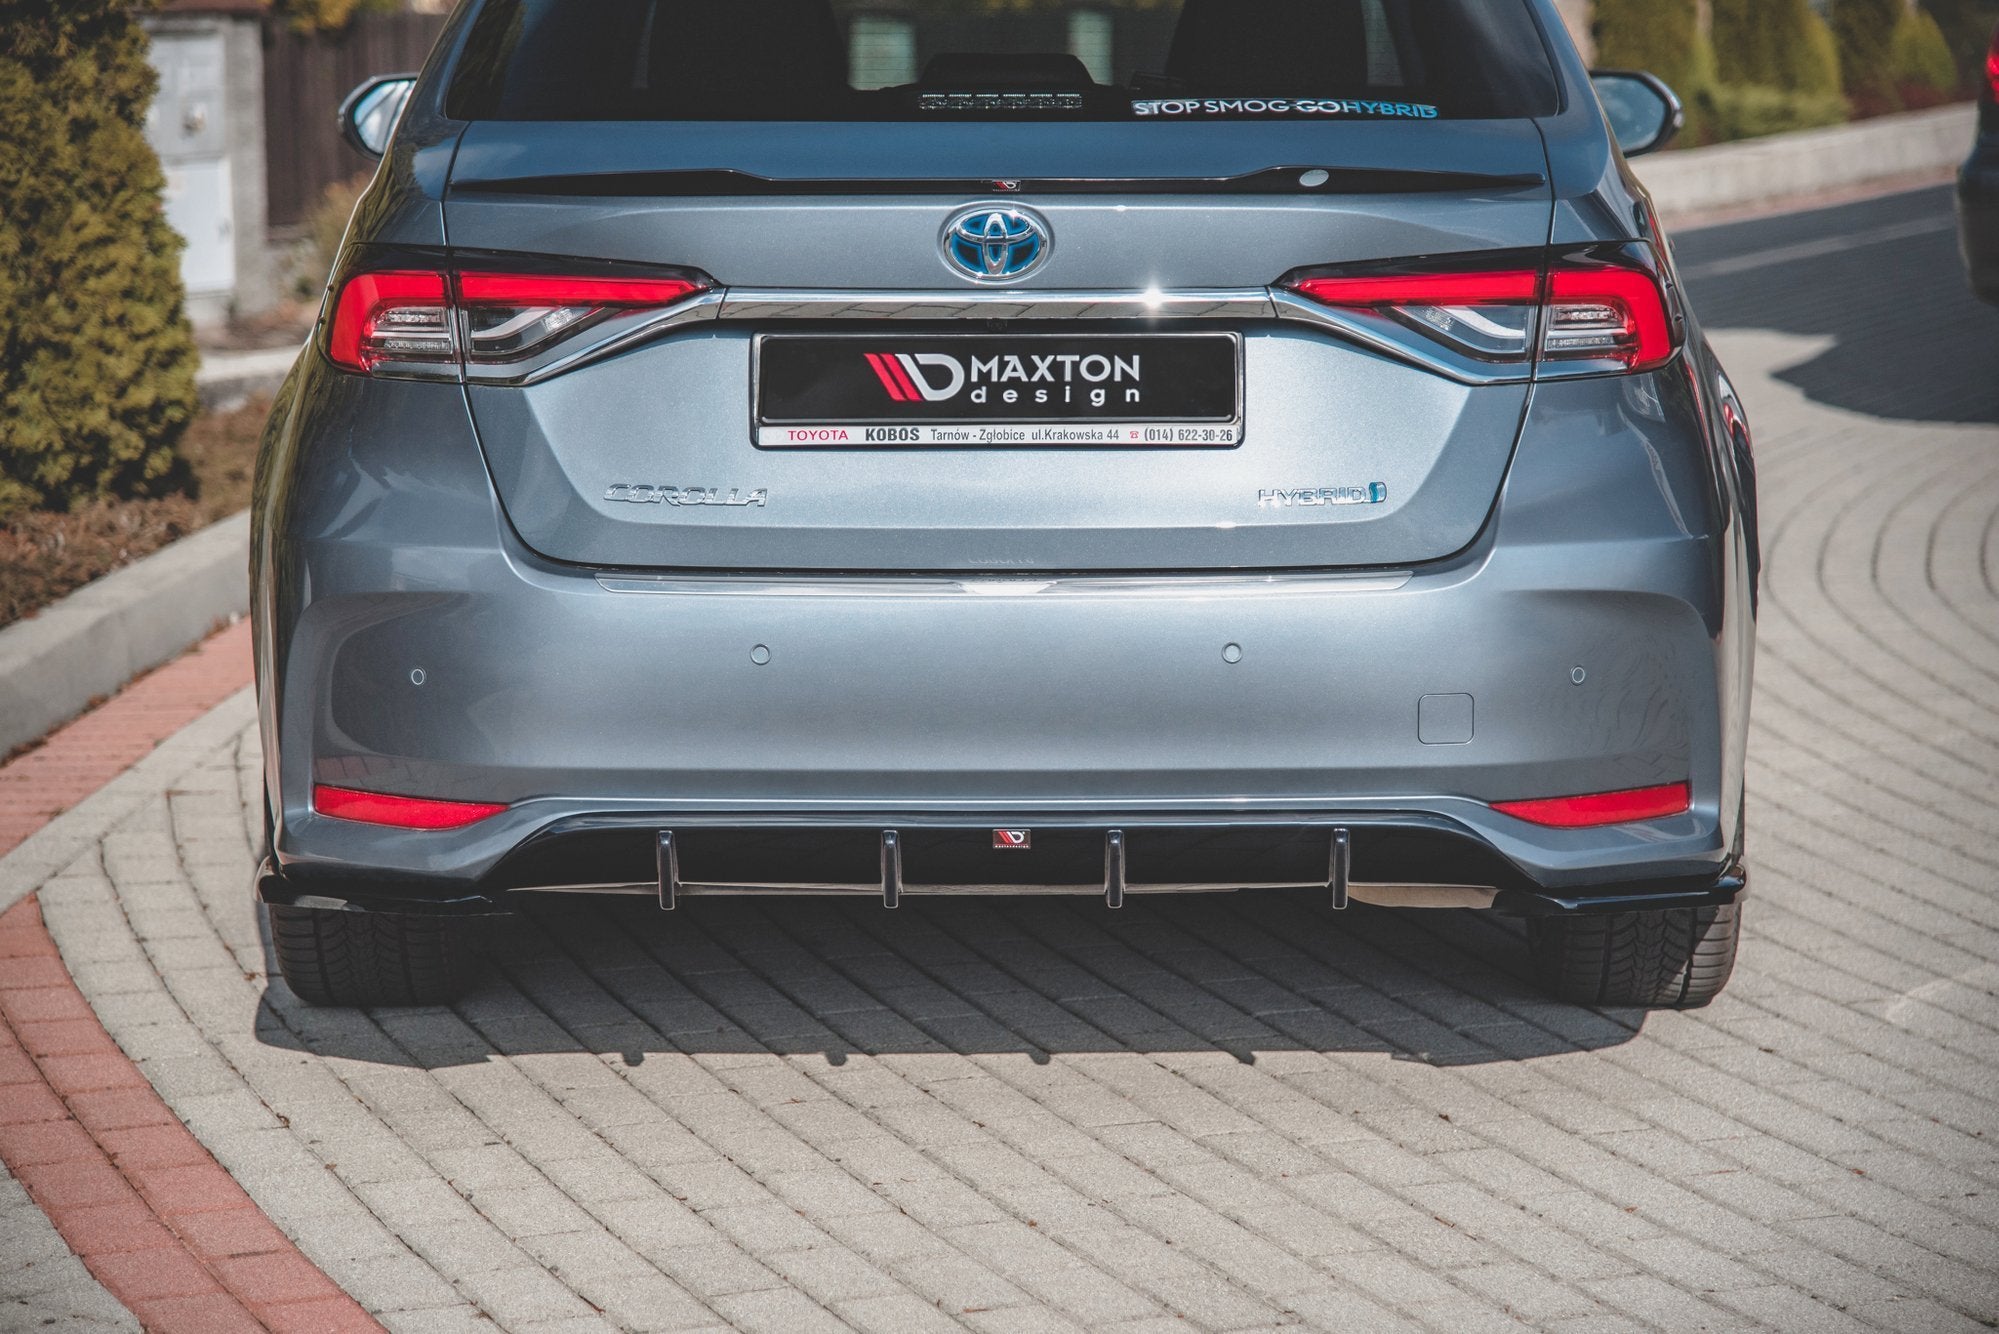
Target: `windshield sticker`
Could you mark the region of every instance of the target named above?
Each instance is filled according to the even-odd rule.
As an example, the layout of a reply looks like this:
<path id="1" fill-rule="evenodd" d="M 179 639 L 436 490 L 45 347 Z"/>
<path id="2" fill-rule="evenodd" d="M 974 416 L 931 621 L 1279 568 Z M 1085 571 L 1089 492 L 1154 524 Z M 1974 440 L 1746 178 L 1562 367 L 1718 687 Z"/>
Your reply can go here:
<path id="1" fill-rule="evenodd" d="M 1139 117 L 1233 116 L 1240 115 L 1300 115 L 1432 119 L 1440 117 L 1439 109 L 1435 105 L 1349 99 L 1234 98 L 1205 98 L 1201 99 L 1160 99 L 1133 101 L 1131 110 Z"/>

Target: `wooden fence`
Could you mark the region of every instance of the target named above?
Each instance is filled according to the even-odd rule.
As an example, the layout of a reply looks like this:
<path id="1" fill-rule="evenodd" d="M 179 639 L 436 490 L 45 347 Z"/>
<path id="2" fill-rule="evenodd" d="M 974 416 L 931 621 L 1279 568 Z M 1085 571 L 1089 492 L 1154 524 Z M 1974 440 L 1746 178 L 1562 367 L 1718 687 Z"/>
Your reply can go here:
<path id="1" fill-rule="evenodd" d="M 398 13 L 359 15 L 342 33 L 300 34 L 281 21 L 266 21 L 263 32 L 265 120 L 269 225 L 286 228 L 307 220 L 328 186 L 372 169 L 372 163 L 346 145 L 335 122 L 339 105 L 353 87 L 373 75 L 417 70 L 424 62 L 445 20 L 443 15 Z"/>

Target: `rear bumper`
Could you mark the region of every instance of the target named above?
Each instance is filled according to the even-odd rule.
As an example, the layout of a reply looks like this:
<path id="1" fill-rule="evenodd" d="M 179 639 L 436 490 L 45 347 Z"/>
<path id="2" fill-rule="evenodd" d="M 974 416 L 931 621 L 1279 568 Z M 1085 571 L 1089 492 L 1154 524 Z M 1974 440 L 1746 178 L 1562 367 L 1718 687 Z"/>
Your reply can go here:
<path id="1" fill-rule="evenodd" d="M 1961 245 L 1973 289 L 1982 299 L 1999 305 L 1999 132 L 1985 133 L 1959 175 L 1958 204 Z"/>
<path id="2" fill-rule="evenodd" d="M 1475 547 L 1451 562 L 1404 571 L 1062 577 L 645 575 L 553 565 L 527 551 L 504 524 L 470 433 L 431 386 L 397 386 L 379 462 L 363 440 L 336 462 L 344 475 L 296 485 L 297 507 L 265 519 L 258 542 L 259 675 L 277 855 L 266 893 L 361 905 L 424 903 L 491 911 L 515 888 L 644 882 L 645 868 L 604 879 L 585 849 L 531 887 L 515 874 L 526 851 L 576 829 L 618 833 L 645 846 L 657 831 L 749 826 L 784 829 L 1351 827 L 1364 846 L 1378 830 L 1468 849 L 1486 870 L 1466 881 L 1388 864 L 1387 882 L 1489 884 L 1512 912 L 1571 911 L 1606 894 L 1709 901 L 1736 866 L 1749 645 L 1747 563 L 1683 367 L 1639 381 L 1588 381 L 1540 389 L 1498 511 Z M 1672 818 L 1595 830 L 1548 830 L 1497 813 L 1489 802 L 1640 788 L 1689 781 L 1693 809 Z M 466 830 L 414 833 L 326 818 L 311 808 L 316 783 L 510 807 Z"/>
<path id="3" fill-rule="evenodd" d="M 945 822 L 961 827 L 1198 820 L 1433 821 L 1476 840 L 1544 887 L 1716 873 L 1727 851 L 1718 664 L 1703 617 L 1663 591 L 1519 587 L 1506 560 L 1490 553 L 1454 571 L 1365 577 L 1051 582 L 915 581 L 871 587 L 849 581 L 634 580 L 515 568 L 480 591 L 443 596 L 379 592 L 317 601 L 300 624 L 301 639 L 326 649 L 292 657 L 305 762 L 286 787 L 280 855 L 293 873 L 484 881 L 528 840 L 582 822 L 641 829 L 730 825 L 896 827 Z M 1695 786 L 1691 813 L 1641 825 L 1578 832 L 1539 828 L 1494 812 L 1487 802 L 1640 788 L 1685 781 Z M 317 784 L 510 805 L 506 812 L 461 831 L 402 833 L 314 814 L 308 793 Z M 1638 559 L 1666 582 L 1691 578 L 1697 543 L 1647 552 L 1575 554 L 1598 569 Z"/>

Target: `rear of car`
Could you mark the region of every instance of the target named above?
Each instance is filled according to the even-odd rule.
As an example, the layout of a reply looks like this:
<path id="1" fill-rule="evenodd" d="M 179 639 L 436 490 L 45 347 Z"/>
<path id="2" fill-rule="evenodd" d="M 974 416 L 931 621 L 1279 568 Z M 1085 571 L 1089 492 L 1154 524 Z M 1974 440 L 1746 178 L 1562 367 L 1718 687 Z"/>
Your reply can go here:
<path id="1" fill-rule="evenodd" d="M 1962 248 L 1973 289 L 1980 298 L 1999 305 L 1999 29 L 1986 59 L 1980 101 L 1979 133 L 1972 153 L 1959 175 L 1958 204 Z"/>
<path id="2" fill-rule="evenodd" d="M 278 402 L 261 466 L 254 562 L 272 852 L 260 881 L 288 979 L 309 999 L 435 1000 L 463 982 L 457 915 L 509 910 L 530 893 L 766 894 L 1097 893 L 1318 888 L 1329 900 L 1526 913 L 1550 984 L 1587 1002 L 1698 1004 L 1719 989 L 1733 954 L 1755 550 L 1747 427 L 1680 294 L 1652 211 L 1615 150 L 1576 54 L 1544 0 L 1208 0 L 987 10 L 936 0 L 881 11 L 840 0 L 487 0 L 461 8 L 419 82 L 334 273 L 320 333 Z"/>

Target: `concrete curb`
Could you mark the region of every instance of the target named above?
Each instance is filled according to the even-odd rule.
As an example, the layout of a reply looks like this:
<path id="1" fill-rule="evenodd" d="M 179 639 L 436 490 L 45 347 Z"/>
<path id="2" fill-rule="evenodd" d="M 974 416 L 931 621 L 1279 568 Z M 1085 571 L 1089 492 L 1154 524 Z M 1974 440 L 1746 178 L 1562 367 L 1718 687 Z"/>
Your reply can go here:
<path id="1" fill-rule="evenodd" d="M 113 692 L 137 676 L 173 658 L 248 610 L 247 552 L 249 517 L 246 510 L 88 585 L 31 618 L 0 630 L 0 753 L 37 739 L 82 712 L 93 699 Z"/>
<path id="2" fill-rule="evenodd" d="M 276 392 L 302 350 L 295 346 L 233 352 L 204 352 L 196 378 L 199 398 L 204 407 L 213 410 L 231 408 L 255 394 Z"/>
<path id="3" fill-rule="evenodd" d="M 1633 165 L 1668 222 L 1694 215 L 1719 213 L 1766 203 L 1947 170 L 1968 156 L 1975 134 L 1977 107 L 1967 103 L 1833 127 L 1641 158 Z"/>
<path id="4" fill-rule="evenodd" d="M 246 685 L 201 717 L 159 743 L 149 754 L 75 806 L 56 816 L 0 859 L 0 913 L 41 888 L 86 853 L 148 801 L 154 799 L 256 721 L 255 691 Z"/>

